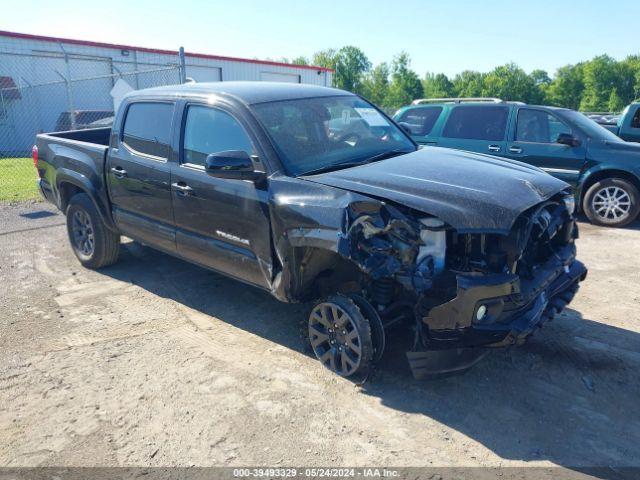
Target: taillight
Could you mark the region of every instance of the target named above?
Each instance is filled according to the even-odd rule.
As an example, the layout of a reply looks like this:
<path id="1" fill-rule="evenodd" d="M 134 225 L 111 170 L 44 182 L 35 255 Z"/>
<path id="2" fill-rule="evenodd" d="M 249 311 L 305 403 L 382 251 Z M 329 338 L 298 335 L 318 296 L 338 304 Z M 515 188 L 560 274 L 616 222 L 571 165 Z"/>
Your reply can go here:
<path id="1" fill-rule="evenodd" d="M 32 148 L 32 154 L 34 167 L 37 169 L 38 165 L 38 148 L 35 144 Z"/>

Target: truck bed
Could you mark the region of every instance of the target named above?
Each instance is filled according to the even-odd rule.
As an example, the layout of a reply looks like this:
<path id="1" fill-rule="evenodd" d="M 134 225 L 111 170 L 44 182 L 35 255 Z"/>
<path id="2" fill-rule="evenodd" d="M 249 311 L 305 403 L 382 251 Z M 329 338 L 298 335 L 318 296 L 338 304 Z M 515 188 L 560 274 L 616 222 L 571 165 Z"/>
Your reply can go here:
<path id="1" fill-rule="evenodd" d="M 111 132 L 110 126 L 105 128 L 87 129 L 81 130 L 57 132 L 44 134 L 45 136 L 58 138 L 59 139 L 65 139 L 104 146 L 108 146 Z"/>
<path id="2" fill-rule="evenodd" d="M 38 151 L 38 172 L 40 179 L 39 183 L 43 195 L 64 211 L 66 204 L 65 188 L 78 188 L 91 194 L 97 202 L 102 214 L 107 215 L 109 201 L 105 181 L 105 166 L 111 132 L 111 128 L 102 128 L 37 134 L 36 139 L 36 144 Z"/>

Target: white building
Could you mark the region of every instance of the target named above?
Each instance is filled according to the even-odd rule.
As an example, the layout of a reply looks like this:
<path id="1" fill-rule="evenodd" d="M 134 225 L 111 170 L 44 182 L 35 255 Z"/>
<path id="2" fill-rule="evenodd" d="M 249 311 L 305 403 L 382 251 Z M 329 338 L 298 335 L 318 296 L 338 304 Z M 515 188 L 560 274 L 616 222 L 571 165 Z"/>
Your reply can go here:
<path id="1" fill-rule="evenodd" d="M 177 50 L 173 51 L 0 31 L 0 155 L 22 154 L 30 149 L 35 133 L 55 130 L 64 115 L 71 111 L 95 111 L 98 119 L 114 109 L 114 95 L 118 90 L 137 89 L 181 82 L 180 62 Z M 261 81 L 281 81 L 331 86 L 333 70 L 320 67 L 186 52 L 184 56 L 186 76 L 198 82 L 241 80 Z M 82 124 L 88 113 L 76 116 L 74 112 L 74 123 Z"/>

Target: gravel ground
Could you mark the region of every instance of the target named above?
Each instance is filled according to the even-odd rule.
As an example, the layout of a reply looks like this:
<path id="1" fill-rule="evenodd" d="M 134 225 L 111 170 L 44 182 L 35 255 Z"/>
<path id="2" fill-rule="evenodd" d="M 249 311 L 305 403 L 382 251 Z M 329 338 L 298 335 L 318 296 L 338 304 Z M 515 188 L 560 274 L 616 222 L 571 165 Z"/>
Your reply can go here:
<path id="1" fill-rule="evenodd" d="M 363 388 L 332 375 L 304 351 L 298 328 L 306 307 L 281 304 L 267 294 L 134 243 L 124 243 L 119 264 L 97 272 L 81 268 L 68 246 L 62 217 L 43 202 L 0 207 L 0 452 L 0 466 L 185 466 L 286 465 L 489 466 L 640 466 L 640 368 L 640 227 L 612 231 L 583 224 L 578 254 L 591 270 L 571 308 L 537 334 L 524 347 L 494 352 L 465 375 L 431 382 L 413 381 L 404 360 L 404 339 L 394 339 L 374 377 Z"/>

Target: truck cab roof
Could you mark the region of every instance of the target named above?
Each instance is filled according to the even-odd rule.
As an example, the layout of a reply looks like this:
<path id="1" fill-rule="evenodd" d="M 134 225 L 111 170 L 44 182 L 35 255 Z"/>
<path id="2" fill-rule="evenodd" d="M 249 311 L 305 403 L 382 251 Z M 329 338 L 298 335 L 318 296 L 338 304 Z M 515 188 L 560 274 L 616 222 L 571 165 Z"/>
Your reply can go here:
<path id="1" fill-rule="evenodd" d="M 168 97 L 199 97 L 213 95 L 231 97 L 247 105 L 277 101 L 334 96 L 353 96 L 354 94 L 340 89 L 304 84 L 296 84 L 283 82 L 227 81 L 221 82 L 190 83 L 178 85 L 165 86 L 139 90 L 128 94 L 126 98 L 155 97 L 161 96 Z"/>

